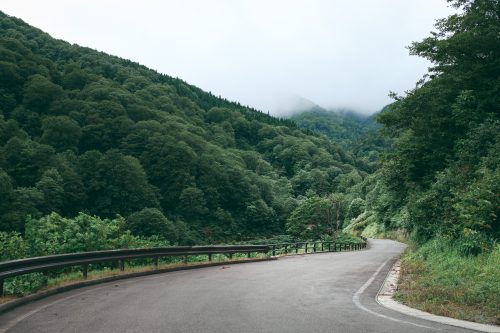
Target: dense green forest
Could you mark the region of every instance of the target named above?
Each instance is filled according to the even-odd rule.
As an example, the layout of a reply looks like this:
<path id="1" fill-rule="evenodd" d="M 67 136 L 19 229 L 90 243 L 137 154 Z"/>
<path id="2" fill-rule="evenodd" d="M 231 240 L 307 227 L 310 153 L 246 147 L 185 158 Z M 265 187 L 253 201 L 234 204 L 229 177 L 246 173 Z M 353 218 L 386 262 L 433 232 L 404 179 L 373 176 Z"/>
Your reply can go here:
<path id="1" fill-rule="evenodd" d="M 384 132 L 395 140 L 392 150 L 384 156 L 378 175 L 377 185 L 380 195 L 371 201 L 378 220 L 390 228 L 403 228 L 409 231 L 413 240 L 422 243 L 434 237 L 454 238 L 465 253 L 478 253 L 491 247 L 500 234 L 500 172 L 499 167 L 500 151 L 500 3 L 496 0 L 479 0 L 475 1 L 457 0 L 450 3 L 460 9 L 458 13 L 437 21 L 436 31 L 423 41 L 412 43 L 410 53 L 430 60 L 433 65 L 426 76 L 410 91 L 404 96 L 394 96 L 395 102 L 376 119 L 384 126 Z"/>
<path id="2" fill-rule="evenodd" d="M 261 112 L 212 95 L 182 81 L 156 72 L 133 62 L 58 40 L 16 18 L 0 13 L 0 229 L 4 239 L 23 237 L 34 242 L 52 237 L 62 242 L 101 230 L 106 235 L 106 220 L 119 228 L 109 235 L 113 241 L 124 235 L 146 238 L 156 237 L 171 244 L 199 244 L 242 240 L 280 234 L 309 224 L 307 219 L 289 219 L 293 212 L 310 198 L 324 198 L 336 192 L 335 202 L 341 200 L 341 213 L 336 220 L 318 221 L 318 230 L 333 236 L 333 227 L 340 229 L 352 201 L 358 197 L 356 186 L 368 175 L 366 168 L 360 168 L 355 156 L 327 138 L 298 128 L 292 120 L 274 118 Z M 74 235 L 62 235 L 62 230 L 73 230 Z M 32 233 L 37 229 L 45 230 L 45 235 Z M 296 231 L 295 237 L 306 236 Z"/>
<path id="3" fill-rule="evenodd" d="M 387 107 L 373 115 L 369 116 L 364 115 L 351 110 L 327 110 L 317 106 L 313 108 L 304 110 L 294 114 L 290 117 L 299 127 L 310 131 L 322 134 L 338 144 L 348 152 L 355 157 L 357 167 L 370 173 L 377 169 L 380 153 L 389 148 L 390 144 L 390 140 L 382 135 L 379 130 L 382 126 L 376 122 L 375 117 L 379 114 L 387 110 Z"/>

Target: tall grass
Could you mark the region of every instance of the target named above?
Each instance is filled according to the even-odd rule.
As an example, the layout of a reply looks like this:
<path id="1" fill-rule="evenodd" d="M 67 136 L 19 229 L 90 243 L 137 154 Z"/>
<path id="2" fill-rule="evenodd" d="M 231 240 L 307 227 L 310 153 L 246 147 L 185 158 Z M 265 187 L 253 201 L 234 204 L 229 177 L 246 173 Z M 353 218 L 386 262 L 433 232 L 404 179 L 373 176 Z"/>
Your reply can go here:
<path id="1" fill-rule="evenodd" d="M 396 298 L 408 305 L 432 313 L 465 320 L 500 325 L 500 244 L 494 245 L 491 251 L 474 256 L 464 256 L 451 241 L 440 239 L 435 239 L 416 249 L 410 249 L 403 255 L 401 265 L 401 276 Z"/>

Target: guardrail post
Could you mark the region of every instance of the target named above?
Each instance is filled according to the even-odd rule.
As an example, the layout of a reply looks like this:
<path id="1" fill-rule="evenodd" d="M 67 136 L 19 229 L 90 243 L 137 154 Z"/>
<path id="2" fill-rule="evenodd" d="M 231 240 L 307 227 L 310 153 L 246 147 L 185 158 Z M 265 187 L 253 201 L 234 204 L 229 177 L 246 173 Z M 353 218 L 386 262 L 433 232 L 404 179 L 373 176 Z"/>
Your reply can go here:
<path id="1" fill-rule="evenodd" d="M 212 261 L 212 254 L 208 254 L 208 260 L 209 262 Z"/>
<path id="2" fill-rule="evenodd" d="M 315 254 L 316 250 L 316 242 L 314 242 L 313 245 L 313 251 Z"/>
<path id="3" fill-rule="evenodd" d="M 124 271 L 125 269 L 125 261 L 124 259 L 120 259 L 119 261 L 120 267 L 120 271 Z"/>
<path id="4" fill-rule="evenodd" d="M 4 280 L 2 279 L 0 279 L 0 296 L 3 296 L 4 294 Z"/>
<path id="5" fill-rule="evenodd" d="M 229 259 L 232 260 L 233 258 L 233 253 L 229 253 Z"/>
<path id="6" fill-rule="evenodd" d="M 324 252 L 324 244 L 325 243 L 321 242 L 321 252 Z"/>
<path id="7" fill-rule="evenodd" d="M 288 244 L 285 244 L 284 248 L 285 256 L 287 253 Z"/>
<path id="8" fill-rule="evenodd" d="M 251 252 L 248 252 L 247 254 L 247 258 L 251 258 Z"/>
<path id="9" fill-rule="evenodd" d="M 295 245 L 295 253 L 298 254 L 298 251 L 299 245 L 297 242 Z"/>
<path id="10" fill-rule="evenodd" d="M 272 256 L 276 256 L 276 245 L 273 245 L 272 248 Z"/>
<path id="11" fill-rule="evenodd" d="M 87 279 L 88 275 L 88 264 L 84 264 L 83 266 L 82 264 L 82 271 L 83 279 Z"/>
<path id="12" fill-rule="evenodd" d="M 305 246 L 305 252 L 307 255 L 308 251 L 308 244 L 306 241 Z"/>
<path id="13" fill-rule="evenodd" d="M 154 265 L 156 269 L 158 268 L 159 264 L 159 259 L 158 257 L 154 257 Z"/>

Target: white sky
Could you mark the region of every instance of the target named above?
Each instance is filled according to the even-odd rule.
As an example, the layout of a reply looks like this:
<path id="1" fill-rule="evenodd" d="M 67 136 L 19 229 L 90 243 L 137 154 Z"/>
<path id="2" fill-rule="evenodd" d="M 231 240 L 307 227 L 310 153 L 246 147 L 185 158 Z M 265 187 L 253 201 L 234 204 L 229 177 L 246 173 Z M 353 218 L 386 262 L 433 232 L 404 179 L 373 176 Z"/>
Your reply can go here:
<path id="1" fill-rule="evenodd" d="M 10 15 L 18 17 L 60 39 L 133 60 L 166 74 L 180 78 L 207 91 L 274 114 L 281 114 L 300 98 L 306 98 L 324 107 L 345 107 L 368 113 L 376 112 L 391 100 L 386 96 L 390 90 L 400 93 L 412 88 L 426 71 L 429 64 L 422 59 L 409 55 L 406 46 L 429 35 L 435 21 L 452 13 L 445 0 L 165 0 L 130 1 L 126 0 L 1 0 L 0 10 Z"/>

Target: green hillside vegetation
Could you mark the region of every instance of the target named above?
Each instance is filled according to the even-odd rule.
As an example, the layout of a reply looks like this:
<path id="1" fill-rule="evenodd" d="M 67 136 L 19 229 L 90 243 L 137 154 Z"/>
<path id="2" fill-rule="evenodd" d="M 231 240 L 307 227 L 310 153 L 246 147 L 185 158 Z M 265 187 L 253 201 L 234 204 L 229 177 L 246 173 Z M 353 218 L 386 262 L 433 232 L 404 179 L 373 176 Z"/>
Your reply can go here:
<path id="1" fill-rule="evenodd" d="M 500 234 L 500 139 L 500 4 L 498 0 L 449 0 L 460 12 L 436 23 L 437 32 L 420 42 L 416 42 L 409 48 L 412 54 L 424 57 L 434 63 L 428 74 L 418 83 L 417 87 L 403 96 L 394 96 L 395 102 L 376 118 L 383 126 L 383 132 L 394 141 L 391 149 L 382 155 L 378 170 L 364 180 L 366 209 L 362 214 L 352 220 L 346 230 L 377 236 L 404 236 L 410 240 L 411 248 L 403 257 L 401 283 L 397 296 L 405 303 L 437 314 L 499 325 L 498 242 Z"/>
<path id="2" fill-rule="evenodd" d="M 258 111 L 207 93 L 178 79 L 161 74 L 133 62 L 55 39 L 15 18 L 0 13 L 0 231 L 15 237 L 28 237 L 26 221 L 42 226 L 49 221 L 57 221 L 48 230 L 62 230 L 58 224 L 82 221 L 78 216 L 95 216 L 99 219 L 123 219 L 123 223 L 117 223 L 119 233 L 145 239 L 155 237 L 170 244 L 200 244 L 243 240 L 285 233 L 287 222 L 293 211 L 310 197 L 322 198 L 334 192 L 339 193 L 347 205 L 358 196 L 353 186 L 363 181 L 367 173 L 358 169 L 355 157 L 325 137 L 312 134 L 298 128 L 293 121 L 274 118 Z M 69 229 L 92 233 L 93 223 Z M 332 229 L 324 227 L 325 232 L 332 234 Z M 295 223 L 310 223 L 294 219 Z M 41 254 L 36 251 L 25 255 Z"/>
<path id="3" fill-rule="evenodd" d="M 320 107 L 315 107 L 295 114 L 290 117 L 299 127 L 315 133 L 322 134 L 338 144 L 356 158 L 357 167 L 370 173 L 377 169 L 380 153 L 386 150 L 390 145 L 390 140 L 381 135 L 380 130 L 381 126 L 376 121 L 374 116 L 367 116 L 348 110 L 327 110 Z M 380 111 L 380 113 L 384 112 L 387 107 Z"/>
<path id="4" fill-rule="evenodd" d="M 380 114 L 377 120 L 384 125 L 384 132 L 395 140 L 392 150 L 385 155 L 376 176 L 376 186 L 380 194 L 370 201 L 378 221 L 393 229 L 402 228 L 411 232 L 411 239 L 421 244 L 435 237 L 456 238 L 457 244 L 465 254 L 474 254 L 490 249 L 500 234 L 500 172 L 499 168 L 500 154 L 500 6 L 497 0 L 479 0 L 474 1 L 450 1 L 457 7 L 461 8 L 463 12 L 438 21 L 436 27 L 438 31 L 422 41 L 413 43 L 410 49 L 411 53 L 426 58 L 433 63 L 428 75 L 411 91 L 404 96 L 394 96 L 396 100 L 387 111 Z"/>

